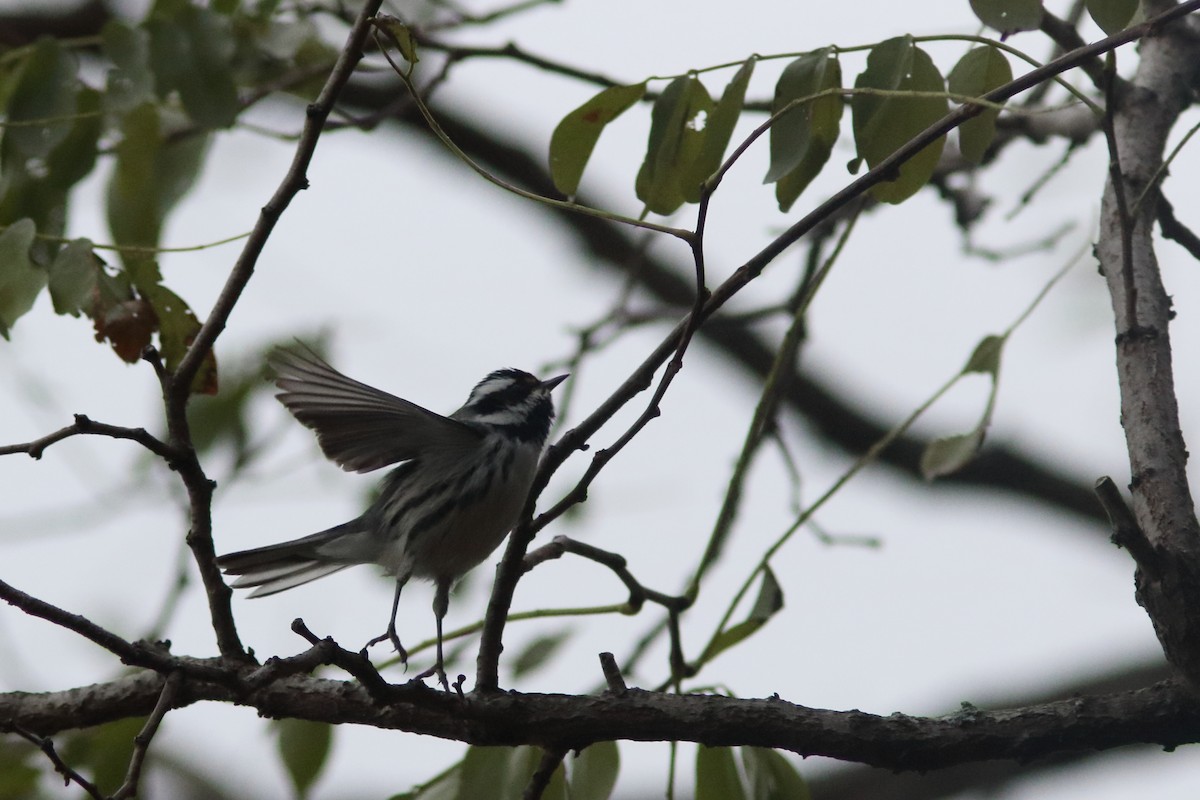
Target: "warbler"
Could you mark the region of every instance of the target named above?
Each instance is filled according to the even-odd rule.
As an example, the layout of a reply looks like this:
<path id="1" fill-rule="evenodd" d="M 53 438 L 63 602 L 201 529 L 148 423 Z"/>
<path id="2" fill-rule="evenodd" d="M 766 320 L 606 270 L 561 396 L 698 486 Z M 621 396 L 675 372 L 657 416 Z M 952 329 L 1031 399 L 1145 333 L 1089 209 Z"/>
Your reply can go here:
<path id="1" fill-rule="evenodd" d="M 357 518 L 299 539 L 219 556 L 216 561 L 226 574 L 236 576 L 234 588 L 255 587 L 249 597 L 261 597 L 289 589 L 356 564 L 378 564 L 397 581 L 387 630 L 363 648 L 389 640 L 404 663 L 408 658 L 395 629 L 401 590 L 412 576 L 435 582 L 436 665 L 416 678 L 434 676 L 448 689 L 443 660 L 443 626 L 451 584 L 489 556 L 515 525 L 529 491 L 555 414 L 550 392 L 569 376 L 563 374 L 544 381 L 520 369 L 495 370 L 473 387 L 465 404 L 447 417 L 343 375 L 309 349 L 274 350 L 267 360 L 276 373 L 277 397 L 299 422 L 315 431 L 323 454 L 346 470 L 362 474 L 399 463 L 383 480 L 376 500 Z"/>

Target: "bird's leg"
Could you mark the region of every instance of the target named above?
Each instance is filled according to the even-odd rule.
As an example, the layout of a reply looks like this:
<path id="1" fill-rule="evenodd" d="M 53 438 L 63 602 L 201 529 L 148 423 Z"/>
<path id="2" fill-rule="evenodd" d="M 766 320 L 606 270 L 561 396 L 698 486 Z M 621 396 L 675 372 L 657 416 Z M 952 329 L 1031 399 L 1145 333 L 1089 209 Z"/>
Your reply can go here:
<path id="1" fill-rule="evenodd" d="M 444 668 L 443 649 L 443 620 L 448 608 L 448 600 L 451 580 L 439 578 L 436 582 L 435 594 L 433 605 L 436 627 L 436 661 L 434 666 L 420 674 L 414 679 L 419 680 L 435 675 L 445 691 L 450 691 L 449 684 Z"/>
<path id="2" fill-rule="evenodd" d="M 409 576 L 404 575 L 397 578 L 396 586 L 390 619 L 387 629 L 383 635 L 373 638 L 363 648 L 364 653 L 372 646 L 386 640 L 390 641 L 394 646 L 402 664 L 407 665 L 407 652 L 400 642 L 396 629 L 396 619 L 398 612 L 398 606 L 401 592 Z"/>

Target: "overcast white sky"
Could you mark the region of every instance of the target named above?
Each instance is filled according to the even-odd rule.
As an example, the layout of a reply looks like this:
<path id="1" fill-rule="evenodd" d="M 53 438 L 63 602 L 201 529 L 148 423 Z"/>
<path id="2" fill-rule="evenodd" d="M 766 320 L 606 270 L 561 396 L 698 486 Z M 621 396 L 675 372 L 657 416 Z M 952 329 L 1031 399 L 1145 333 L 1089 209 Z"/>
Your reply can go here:
<path id="1" fill-rule="evenodd" d="M 926 715 L 1048 686 L 1159 652 L 1150 625 L 1133 600 L 1132 563 L 1092 528 L 1007 497 L 922 492 L 884 469 L 860 475 L 819 517 L 827 531 L 881 536 L 883 548 L 828 547 L 801 533 L 775 561 L 788 606 L 760 635 L 712 665 L 701 677 L 747 696 L 779 695 L 804 705 Z M 432 145 L 346 131 L 322 140 L 304 191 L 282 220 L 218 349 L 226 361 L 268 339 L 329 328 L 336 367 L 435 410 L 453 410 L 483 373 L 508 364 L 534 370 L 571 352 L 572 329 L 601 315 L 620 288 L 609 276 L 580 264 L 573 243 L 524 202 L 483 184 Z M 910 411 L 960 367 L 980 337 L 1003 330 L 1091 235 L 1104 167 L 1100 150 L 1085 153 L 1010 224 L 1002 220 L 1015 198 L 1062 150 L 1013 147 L 1004 167 L 984 174 L 984 187 L 1005 199 L 978 236 L 996 248 L 1036 239 L 1068 222 L 1077 226 L 1055 251 L 998 265 L 964 257 L 948 211 L 929 194 L 864 218 L 813 310 L 807 361 L 892 420 Z M 170 502 L 127 502 L 128 483 L 174 484 L 157 465 L 147 468 L 128 443 L 77 439 L 52 447 L 41 461 L 1 458 L 3 576 L 24 590 L 135 637 L 150 624 L 172 578 L 184 524 Z M 895 35 L 977 31 L 966 1 L 925 6 L 887 2 L 800 4 L 574 0 L 461 36 L 474 43 L 517 42 L 534 52 L 631 81 L 748 56 L 872 42 Z M 649 586 L 675 592 L 703 546 L 755 397 L 753 387 L 699 345 L 656 421 L 598 480 L 581 515 L 555 529 L 621 553 Z M 1089 480 L 1105 473 L 1127 482 L 1117 405 L 1107 296 L 1093 266 L 1084 262 L 1064 280 L 1006 349 L 993 437 L 1053 460 Z M 27 441 L 68 423 L 73 412 L 116 424 L 156 427 L 161 414 L 150 368 L 123 366 L 91 342 L 86 321 L 54 317 L 45 298 L 0 350 L 0 441 Z M 286 431 L 283 446 L 244 484 L 222 488 L 215 511 L 219 552 L 297 537 L 355 516 L 372 479 L 346 475 L 320 458 L 309 434 L 266 399 L 255 412 L 263 431 Z M 267 599 L 234 601 L 242 635 L 261 657 L 304 648 L 287 624 L 300 615 L 314 631 L 353 646 L 380 632 L 392 589 L 364 567 Z M 165 244 L 179 247 L 247 231 L 291 160 L 291 146 L 243 131 L 219 138 L 200 185 L 173 216 Z M 261 723 L 246 709 L 203 704 L 170 714 L 161 734 L 168 746 L 254 797 L 285 797 L 289 791 Z M 516 139 L 545 143 L 557 120 L 595 90 L 500 61 L 461 66 L 445 96 Z M 841 181 L 852 152 L 843 140 L 823 181 L 787 217 L 775 210 L 761 146 L 732 175 L 711 209 L 708 262 L 714 284 Z M 462 751 L 458 744 L 345 727 L 315 798 L 386 796 L 430 777 Z M 88 683 L 117 672 L 111 656 L 44 623 L 0 611 L 2 649 L 0 686 L 36 691 Z M 741 577 L 789 521 L 788 484 L 779 459 L 768 450 L 756 466 L 738 543 L 687 620 L 686 643 L 695 653 Z M 1124 797 L 1133 789 L 1161 798 L 1193 797 L 1200 756 L 1188 749 L 1168 756 L 1129 757 L 1013 789 L 1012 798 Z M 535 691 L 578 691 L 599 682 L 597 651 L 623 651 L 650 616 L 582 621 L 562 658 L 522 686 Z M 1185 435 L 1197 431 L 1197 269 L 1181 251 L 1165 245 L 1160 257 L 1179 315 L 1173 329 Z M 634 215 L 632 184 L 644 143 L 648 111 L 635 109 L 603 138 L 583 189 Z M 619 602 L 622 589 L 598 568 L 565 560 L 536 570 L 519 588 L 516 609 Z M 166 281 L 202 313 L 208 309 L 238 248 L 164 258 Z M 610 389 L 664 334 L 659 327 L 630 335 L 588 365 L 578 389 L 576 419 Z M 788 429 L 811 500 L 849 465 L 841 454 L 822 449 L 792 420 Z M 176 652 L 203 655 L 215 651 L 200 591 L 192 588 L 169 632 Z M 624 792 L 664 787 L 665 746 L 624 743 Z M 926 432 L 959 433 L 977 417 L 984 395 L 982 381 L 957 392 L 923 424 Z M 100 180 L 79 192 L 71 231 L 106 242 Z M 401 611 L 401 634 L 412 642 L 432 634 L 429 588 L 407 588 Z M 484 610 L 489 561 L 451 606 L 451 625 L 475 620 Z M 1186 216 L 1200 161 L 1186 152 L 1172 169 L 1171 197 Z M 747 305 L 789 285 L 798 264 L 784 257 L 749 294 Z M 255 116 L 262 125 L 296 131 L 303 109 L 278 105 Z M 571 623 L 511 626 L 510 654 L 524 639 Z M 929 48 L 945 72 L 964 48 L 953 44 Z M 768 96 L 776 67 L 763 64 L 750 95 Z M 655 250 L 685 263 L 684 247 L 664 238 Z M 1028 33 L 1012 42 L 1042 56 L 1046 43 Z M 662 677 L 662 653 L 647 660 L 647 686 Z M 560 486 L 584 467 L 578 458 L 566 468 Z M 847 76 L 862 64 L 847 56 Z"/>

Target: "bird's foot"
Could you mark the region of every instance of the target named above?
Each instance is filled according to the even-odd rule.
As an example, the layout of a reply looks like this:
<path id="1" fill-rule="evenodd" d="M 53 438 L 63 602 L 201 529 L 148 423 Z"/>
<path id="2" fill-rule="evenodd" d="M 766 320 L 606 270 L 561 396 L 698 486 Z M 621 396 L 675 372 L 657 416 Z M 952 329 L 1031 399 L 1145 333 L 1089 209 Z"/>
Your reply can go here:
<path id="1" fill-rule="evenodd" d="M 450 685 L 448 679 L 441 662 L 440 661 L 433 666 L 417 675 L 412 679 L 415 681 L 422 681 L 427 677 L 436 676 L 438 681 L 443 689 L 448 692 L 450 691 Z"/>
<path id="2" fill-rule="evenodd" d="M 402 645 L 398 637 L 394 624 L 389 624 L 387 631 L 383 634 L 374 638 L 367 642 L 362 651 L 364 656 L 369 648 L 384 641 L 389 641 L 393 646 L 402 664 L 407 667 L 408 657 L 407 651 Z"/>

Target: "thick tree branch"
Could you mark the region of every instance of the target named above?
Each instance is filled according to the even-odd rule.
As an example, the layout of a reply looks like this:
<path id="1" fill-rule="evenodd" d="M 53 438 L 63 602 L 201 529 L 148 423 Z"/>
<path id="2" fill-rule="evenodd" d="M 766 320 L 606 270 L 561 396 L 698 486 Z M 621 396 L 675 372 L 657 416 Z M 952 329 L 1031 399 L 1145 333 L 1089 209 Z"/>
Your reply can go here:
<path id="1" fill-rule="evenodd" d="M 1162 28 L 1142 42 L 1137 75 L 1123 90 L 1114 92 L 1110 102 L 1111 125 L 1110 148 L 1114 165 L 1102 202 L 1100 233 L 1096 251 L 1111 296 L 1115 323 L 1121 411 L 1130 463 L 1133 510 L 1138 526 L 1156 552 L 1153 563 L 1140 563 L 1137 597 L 1151 617 L 1167 657 L 1195 684 L 1200 685 L 1200 534 L 1186 469 L 1188 454 L 1180 426 L 1168 326 L 1174 312 L 1160 274 L 1154 248 L 1153 229 L 1158 203 L 1146 202 L 1129 209 L 1123 199 L 1154 190 L 1153 183 L 1162 166 L 1167 137 L 1180 114 L 1193 102 L 1193 90 L 1200 66 L 1200 42 L 1180 25 Z M 1171 4 L 1148 3 L 1147 13 L 1154 13 Z"/>
<path id="2" fill-rule="evenodd" d="M 1104 750 L 1078 750 L 1070 753 L 1061 753 L 1027 762 L 1003 761 L 978 762 L 921 774 L 898 775 L 890 771 L 850 765 L 825 774 L 810 777 L 808 781 L 815 798 L 853 798 L 857 800 L 934 800 L 959 796 L 967 792 L 1002 793 L 1007 785 L 1047 771 L 1064 769 L 1106 755 Z M 1170 666 L 1160 659 L 1152 662 L 1131 665 L 1094 679 L 1061 684 L 1047 691 L 1017 696 L 978 695 L 978 707 L 990 709 L 1013 709 L 1034 707 L 1070 698 L 1121 693 L 1143 688 L 1168 679 L 1171 673 Z"/>
<path id="3" fill-rule="evenodd" d="M 186 678 L 173 699 L 176 709 L 204 699 L 250 706 L 266 717 L 295 718 L 396 729 L 480 745 L 534 744 L 547 749 L 576 749 L 602 740 L 688 741 L 714 745 L 750 745 L 785 749 L 801 755 L 818 755 L 896 770 L 928 770 L 983 760 L 1010 759 L 1023 762 L 1057 753 L 1098 750 L 1142 743 L 1171 747 L 1200 741 L 1200 706 L 1189 689 L 1171 681 L 1121 694 L 1075 698 L 1017 710 L 984 711 L 969 707 L 945 717 L 927 718 L 808 708 L 779 699 L 740 699 L 723 696 L 662 694 L 635 689 L 586 697 L 508 692 L 459 696 L 433 690 L 411 691 L 383 705 L 358 683 L 294 676 L 255 690 Z M 151 712 L 162 695 L 162 677 L 149 673 L 63 692 L 0 694 L 0 718 L 42 735 Z"/>
<path id="4" fill-rule="evenodd" d="M 44 35 L 61 39 L 97 35 L 112 15 L 109 5 L 102 0 L 85 0 L 75 5 L 25 3 L 8 5 L 0 14 L 0 46 L 15 47 L 31 43 Z"/>

